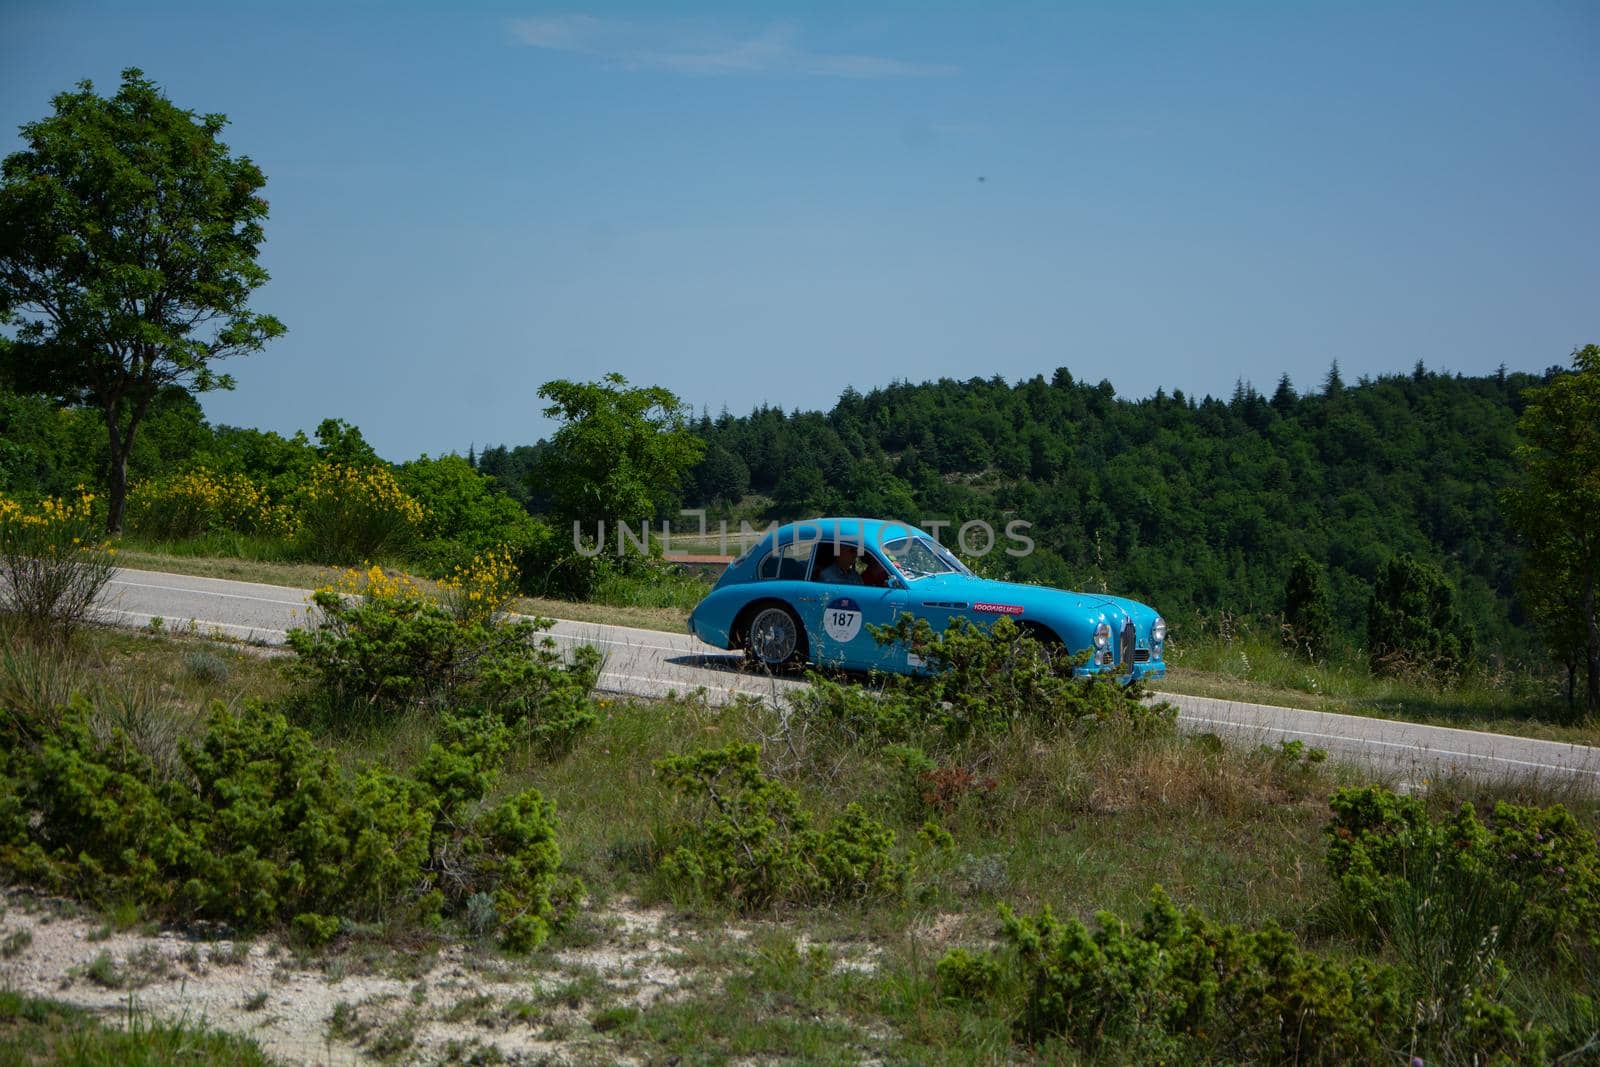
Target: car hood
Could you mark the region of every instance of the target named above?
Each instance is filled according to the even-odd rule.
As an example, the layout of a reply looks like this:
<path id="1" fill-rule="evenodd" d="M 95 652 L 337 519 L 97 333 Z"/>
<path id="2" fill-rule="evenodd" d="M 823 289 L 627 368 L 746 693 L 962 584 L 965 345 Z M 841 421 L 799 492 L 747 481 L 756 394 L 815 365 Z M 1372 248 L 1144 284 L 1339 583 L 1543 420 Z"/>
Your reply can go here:
<path id="1" fill-rule="evenodd" d="M 1110 621 L 1131 616 L 1137 625 L 1153 621 L 1157 614 L 1151 607 L 1128 598 L 955 574 L 945 574 L 923 578 L 909 583 L 909 596 L 916 601 L 972 604 L 989 603 L 1020 607 L 1024 615 L 1055 611 L 1106 617 Z"/>

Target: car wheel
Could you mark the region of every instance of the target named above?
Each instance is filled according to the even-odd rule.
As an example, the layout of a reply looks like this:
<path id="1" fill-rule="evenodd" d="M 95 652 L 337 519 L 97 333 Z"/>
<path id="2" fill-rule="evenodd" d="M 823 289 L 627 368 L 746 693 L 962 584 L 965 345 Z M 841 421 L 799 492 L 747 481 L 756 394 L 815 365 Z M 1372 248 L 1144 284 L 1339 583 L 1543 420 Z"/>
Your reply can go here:
<path id="1" fill-rule="evenodd" d="M 792 665 L 800 661 L 803 638 L 798 618 L 787 606 L 771 605 L 759 610 L 751 620 L 746 633 L 745 646 L 751 657 L 764 666 L 775 669 Z"/>

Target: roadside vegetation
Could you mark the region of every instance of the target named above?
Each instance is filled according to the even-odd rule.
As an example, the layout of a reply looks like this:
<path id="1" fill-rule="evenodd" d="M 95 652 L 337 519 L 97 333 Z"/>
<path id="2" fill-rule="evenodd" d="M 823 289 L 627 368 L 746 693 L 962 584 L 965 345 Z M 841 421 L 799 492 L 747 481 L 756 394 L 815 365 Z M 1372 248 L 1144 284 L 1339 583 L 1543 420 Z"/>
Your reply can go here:
<path id="1" fill-rule="evenodd" d="M 180 1063 L 206 1067 L 268 1067 L 276 1061 L 263 1054 L 255 1042 L 205 1029 L 202 1025 L 152 1019 L 132 1005 L 111 1026 L 85 1011 L 57 1001 L 21 996 L 11 991 L 0 991 L 0 1050 L 5 1063 L 19 1067 L 50 1064 L 72 1067 L 125 1067 Z"/>
<path id="2" fill-rule="evenodd" d="M 524 1004 L 494 993 L 389 1005 L 325 998 L 327 1040 L 389 1059 L 463 1059 L 521 1034 L 592 1059 L 791 1055 L 818 1062 L 872 1058 L 923 1062 L 1284 1060 L 1342 1063 L 1357 1046 L 1382 1063 L 1574 1062 L 1600 1046 L 1600 912 L 1599 812 L 1590 796 L 1430 782 L 1422 795 L 1395 794 L 1297 744 L 1247 749 L 1174 732 L 1169 711 L 1137 690 L 1070 676 L 1071 664 L 1009 628 L 917 635 L 946 670 L 937 684 L 824 680 L 788 704 L 608 701 L 590 694 L 594 660 L 549 657 L 535 629 L 503 619 L 506 571 L 489 557 L 436 599 L 383 570 L 349 574 L 286 657 L 176 634 L 85 629 L 69 644 L 44 645 L 8 628 L 0 680 L 6 735 L 0 851 L 13 911 L 40 895 L 69 897 L 121 928 L 154 920 L 198 938 L 265 938 L 340 975 L 369 968 L 433 975 L 439 954 L 462 945 L 467 967 L 522 976 Z M 676 929 L 657 968 L 671 974 L 669 993 L 645 997 L 630 969 L 582 971 L 563 961 L 616 937 L 614 912 L 659 914 Z M 48 1006 L 17 1000 L 0 1026 L 9 1050 L 52 1041 Z M 168 980 L 132 957 L 106 956 L 74 980 L 104 989 Z M 474 1039 L 450 1054 L 429 1035 L 466 1023 Z M 22 958 L 35 949 L 19 935 L 6 950 Z"/>

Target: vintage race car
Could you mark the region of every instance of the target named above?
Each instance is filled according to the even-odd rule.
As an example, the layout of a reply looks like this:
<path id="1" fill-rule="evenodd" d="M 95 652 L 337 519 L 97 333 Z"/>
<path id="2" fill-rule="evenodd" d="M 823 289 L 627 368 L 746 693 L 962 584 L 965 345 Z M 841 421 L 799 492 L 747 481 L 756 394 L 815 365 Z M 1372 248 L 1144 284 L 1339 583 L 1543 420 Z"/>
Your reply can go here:
<path id="1" fill-rule="evenodd" d="M 735 561 L 689 616 L 689 633 L 716 647 L 745 650 L 754 661 L 771 669 L 808 663 L 845 669 L 916 673 L 925 667 L 920 657 L 904 643 L 879 644 L 868 627 L 894 623 L 905 611 L 924 619 L 940 632 L 958 615 L 982 626 L 1006 616 L 1041 639 L 1075 652 L 1092 651 L 1080 674 L 1108 673 L 1119 678 L 1164 677 L 1165 623 L 1151 607 L 1123 598 L 979 578 L 932 537 L 904 523 L 860 518 L 819 518 L 778 527 Z"/>

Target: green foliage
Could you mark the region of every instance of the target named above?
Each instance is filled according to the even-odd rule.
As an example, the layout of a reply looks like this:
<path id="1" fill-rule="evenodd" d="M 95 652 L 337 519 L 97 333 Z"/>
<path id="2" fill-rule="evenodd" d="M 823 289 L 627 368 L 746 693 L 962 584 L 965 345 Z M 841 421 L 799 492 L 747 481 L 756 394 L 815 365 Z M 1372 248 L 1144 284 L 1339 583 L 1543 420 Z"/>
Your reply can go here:
<path id="1" fill-rule="evenodd" d="M 820 830 L 794 790 L 761 772 L 757 746 L 736 743 L 720 749 L 706 749 L 659 761 L 654 765 L 661 780 L 688 800 L 694 812 L 691 822 L 673 828 L 674 846 L 661 863 L 661 873 L 672 889 L 688 898 L 707 900 L 743 911 L 758 911 L 780 903 L 814 903 L 903 894 L 907 870 L 894 856 L 895 835 L 853 803 L 830 825 Z"/>
<path id="2" fill-rule="evenodd" d="M 8 1064 L 60 1064 L 69 1067 L 151 1067 L 181 1063 L 193 1067 L 275 1067 L 280 1061 L 268 1057 L 255 1042 L 234 1035 L 207 1029 L 188 1016 L 177 1022 L 163 1021 L 136 1007 L 132 1001 L 115 1021 L 102 1021 L 96 1014 L 56 1001 L 27 998 L 8 989 L 0 991 L 0 1057 Z"/>
<path id="3" fill-rule="evenodd" d="M 1305 657 L 1315 660 L 1323 658 L 1327 653 L 1333 629 L 1329 592 L 1323 568 L 1303 553 L 1295 558 L 1289 572 L 1284 589 L 1284 642 Z"/>
<path id="4" fill-rule="evenodd" d="M 592 646 L 579 647 L 568 662 L 550 638 L 542 636 L 550 621 L 456 617 L 443 607 L 412 592 L 351 598 L 326 588 L 312 596 L 320 615 L 316 627 L 290 630 L 287 641 L 298 657 L 297 671 L 311 682 L 313 698 L 331 714 L 369 719 L 392 716 L 408 708 L 461 709 L 490 714 L 547 745 L 564 745 L 595 720 L 592 693 L 602 658 Z"/>
<path id="5" fill-rule="evenodd" d="M 1030 1040 L 1056 1036 L 1087 1052 L 1117 1050 L 1135 1057 L 1219 1062 L 1332 1063 L 1381 1061 L 1393 1045 L 1384 1040 L 1405 1024 L 1394 971 L 1359 959 L 1341 963 L 1299 949 L 1288 934 L 1273 926 L 1253 931 L 1215 922 L 1192 909 L 1180 912 L 1158 888 L 1137 929 L 1102 911 L 1095 932 L 1075 920 L 1058 921 L 1047 907 L 1037 919 L 1018 916 L 1002 905 L 1003 939 L 1013 949 L 1017 980 L 1023 992 L 1017 1031 Z"/>
<path id="6" fill-rule="evenodd" d="M 662 387 L 629 387 L 625 377 L 612 372 L 597 382 L 548 381 L 538 394 L 550 402 L 543 414 L 561 421 L 546 450 L 538 456 L 533 475 L 549 495 L 554 514 L 563 525 L 578 522 L 591 532 L 601 520 L 613 529 L 615 523 L 655 518 L 677 500 L 685 474 L 702 455 L 703 445 L 688 428 L 686 412 L 676 396 Z"/>
<path id="7" fill-rule="evenodd" d="M 766 405 L 745 416 L 702 418 L 694 428 L 712 454 L 737 456 L 750 474 L 745 510 L 774 500 L 773 515 L 860 514 L 963 521 L 1009 515 L 1030 522 L 1036 550 L 1021 559 L 994 552 L 985 558 L 1011 577 L 1074 588 L 1106 588 L 1157 606 L 1185 634 L 1204 615 L 1278 612 L 1286 567 L 1300 550 L 1326 565 L 1334 638 L 1353 644 L 1363 641 L 1369 592 L 1386 554 L 1401 550 L 1444 565 L 1459 590 L 1461 609 L 1485 646 L 1513 656 L 1530 651 L 1529 629 L 1514 620 L 1515 561 L 1503 551 L 1510 534 L 1495 493 L 1512 478 L 1522 389 L 1556 377 L 1513 373 L 1468 377 L 1435 372 L 1384 375 L 1321 392 L 1284 383 L 1271 398 L 1246 385 L 1229 398 L 1161 392 L 1140 400 L 1120 400 L 1108 384 L 1078 379 L 1065 369 L 1013 383 L 997 378 L 896 383 L 862 392 L 846 389 L 829 412 L 793 412 Z M 716 490 L 695 484 L 685 502 L 715 508 Z"/>
<path id="8" fill-rule="evenodd" d="M 1176 711 L 1169 703 L 1147 704 L 1139 685 L 1121 685 L 1100 676 L 1076 677 L 1073 672 L 1085 659 L 1046 645 L 1004 616 L 985 629 L 959 617 L 939 634 L 925 621 L 904 613 L 896 624 L 873 630 L 879 643 L 902 642 L 922 656 L 930 672 L 928 678 L 889 677 L 878 692 L 813 675 L 810 687 L 794 696 L 798 710 L 859 740 L 894 744 L 914 742 L 934 751 L 976 736 L 991 735 L 1023 722 L 1055 730 L 1076 724 L 1124 724 L 1160 730 L 1169 728 Z"/>
<path id="9" fill-rule="evenodd" d="M 473 469 L 464 458 L 452 454 L 433 459 L 424 456 L 400 465 L 396 472 L 400 487 L 425 510 L 426 517 L 412 556 L 427 573 L 437 576 L 448 574 L 452 568 L 465 565 L 478 553 L 504 544 L 518 559 L 551 536 L 519 504 L 498 490 L 493 480 Z"/>
<path id="10" fill-rule="evenodd" d="M 1600 618 L 1596 595 L 1600 593 L 1600 534 L 1595 517 L 1600 515 L 1600 346 L 1590 344 L 1572 353 L 1572 372 L 1524 393 L 1528 404 L 1517 426 L 1524 439 L 1516 454 L 1520 467 L 1517 480 L 1503 494 L 1507 511 L 1528 551 L 1523 580 L 1533 619 L 1550 646 L 1572 670 L 1581 656 L 1587 670 L 1585 709 L 1590 716 L 1600 714 Z"/>
<path id="11" fill-rule="evenodd" d="M 961 948 L 955 948 L 946 953 L 935 965 L 936 983 L 941 996 L 956 1001 L 982 1001 L 992 995 L 1002 981 L 1002 967 L 992 955 L 971 953 Z"/>
<path id="12" fill-rule="evenodd" d="M 78 485 L 95 484 L 103 473 L 104 429 L 86 409 L 60 407 L 48 395 L 20 394 L 0 386 L 0 492 L 25 501 L 45 495 L 62 495 Z"/>
<path id="13" fill-rule="evenodd" d="M 1382 565 L 1368 608 L 1368 654 L 1374 673 L 1416 673 L 1432 677 L 1447 678 L 1461 672 L 1473 654 L 1473 636 L 1455 608 L 1455 591 L 1437 568 L 1402 553 Z"/>
<path id="14" fill-rule="evenodd" d="M 1567 953 L 1600 947 L 1600 853 L 1595 838 L 1562 806 L 1535 808 L 1499 802 L 1485 821 L 1469 803 L 1443 820 L 1430 818 L 1420 800 L 1371 786 L 1334 792 L 1329 802 L 1333 817 L 1326 829 L 1328 867 L 1354 923 L 1370 933 L 1392 936 L 1398 922 L 1416 919 L 1407 909 L 1417 901 L 1431 899 L 1424 890 L 1447 884 L 1452 891 L 1438 901 L 1441 922 L 1473 921 L 1479 934 L 1494 926 L 1498 942 L 1547 945 Z"/>
<path id="15" fill-rule="evenodd" d="M 212 365 L 217 359 L 258 350 L 285 329 L 275 318 L 249 311 L 247 299 L 268 277 L 257 261 L 268 204 L 259 194 L 265 177 L 247 157 L 233 157 L 219 136 L 227 120 L 219 114 L 200 115 L 175 107 L 141 71 L 129 68 L 115 97 L 101 98 L 87 81 L 53 99 L 54 115 L 22 126 L 23 149 L 5 158 L 0 189 L 0 320 L 17 325 L 14 343 L 6 346 L 11 375 L 21 387 L 84 403 L 104 413 L 109 457 L 109 527 L 121 529 L 128 461 L 141 424 L 161 389 L 177 384 L 198 392 L 232 386 Z M 138 314 L 105 314 L 105 308 L 137 307 Z"/>
<path id="16" fill-rule="evenodd" d="M 553 806 L 531 789 L 486 806 L 505 746 L 505 728 L 491 716 L 478 721 L 450 720 L 412 777 L 369 766 L 348 771 L 283 716 L 252 708 L 236 713 L 217 704 L 202 742 L 182 745 L 183 774 L 160 776 L 120 731 L 99 739 L 88 725 L 90 709 L 80 698 L 55 729 L 36 741 L 11 712 L 2 720 L 9 750 L 0 766 L 0 863 L 33 884 L 99 905 L 132 904 L 149 917 L 216 920 L 249 930 L 286 922 L 303 941 L 316 946 L 336 935 L 341 919 L 432 921 L 442 913 L 461 914 L 476 894 L 494 899 L 498 937 L 508 948 L 526 951 L 545 937 L 554 910 L 550 898 L 560 865 Z"/>

